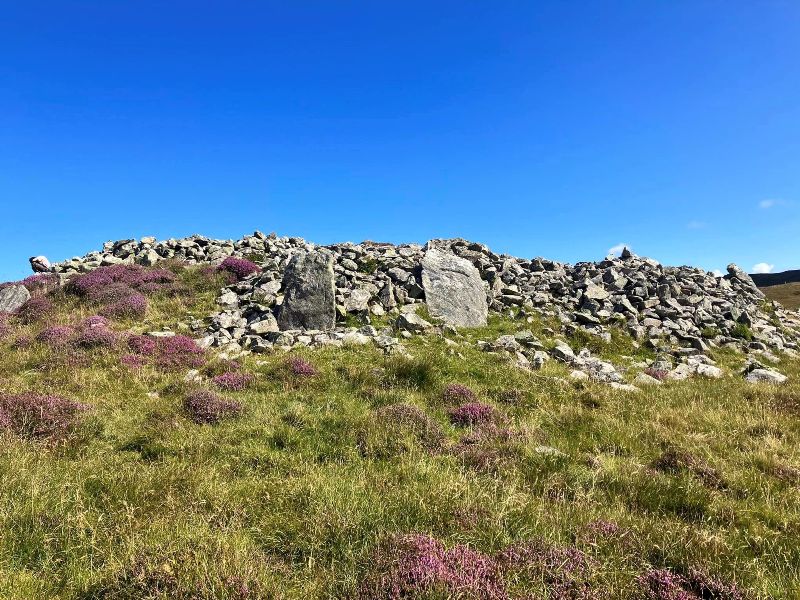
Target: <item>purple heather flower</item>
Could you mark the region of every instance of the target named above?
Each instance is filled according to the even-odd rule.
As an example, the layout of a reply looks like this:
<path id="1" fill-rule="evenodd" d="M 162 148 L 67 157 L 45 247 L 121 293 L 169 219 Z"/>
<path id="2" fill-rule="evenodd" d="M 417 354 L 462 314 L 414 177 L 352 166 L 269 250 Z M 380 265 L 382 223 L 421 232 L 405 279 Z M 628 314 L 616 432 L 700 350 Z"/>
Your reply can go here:
<path id="1" fill-rule="evenodd" d="M 46 328 L 40 332 L 36 339 L 40 342 L 52 346 L 63 346 L 70 340 L 75 333 L 74 328 L 64 325 L 54 325 Z"/>
<path id="2" fill-rule="evenodd" d="M 189 414 L 193 421 L 199 424 L 214 424 L 225 418 L 237 416 L 242 412 L 242 408 L 241 404 L 235 401 L 225 399 L 208 390 L 199 389 L 189 393 L 185 399 L 184 404 L 184 408 Z"/>
<path id="3" fill-rule="evenodd" d="M 407 534 L 390 537 L 376 547 L 371 560 L 372 569 L 359 586 L 358 597 L 364 600 L 381 599 L 397 599 L 438 594 L 450 597 L 466 597 L 485 600 L 507 600 L 509 596 L 503 584 L 498 566 L 492 558 L 463 545 L 457 545 L 448 550 L 441 542 L 430 536 L 421 534 Z"/>
<path id="4" fill-rule="evenodd" d="M 123 365 L 132 369 L 138 369 L 144 365 L 144 360 L 142 356 L 134 354 L 125 354 L 120 359 L 120 363 Z"/>
<path id="5" fill-rule="evenodd" d="M 213 377 L 212 382 L 221 389 L 231 391 L 239 391 L 244 389 L 253 382 L 254 378 L 252 375 L 245 373 L 227 372 Z"/>
<path id="6" fill-rule="evenodd" d="M 698 598 L 693 594 L 686 590 L 688 583 L 686 579 L 679 575 L 667 569 L 652 569 L 641 575 L 637 579 L 641 591 L 642 597 L 646 600 L 692 600 Z"/>
<path id="7" fill-rule="evenodd" d="M 82 404 L 56 396 L 42 395 L 31 393 L 0 396 L 0 423 L 19 435 L 32 438 L 45 438 L 58 439 L 67 434 L 74 426 L 80 413 L 89 408 Z"/>
<path id="8" fill-rule="evenodd" d="M 464 385 L 455 383 L 457 384 L 448 384 L 443 391 L 443 399 L 449 403 L 464 403 L 477 401 L 477 396 L 473 390 Z"/>
<path id="9" fill-rule="evenodd" d="M 23 323 L 33 323 L 38 321 L 49 315 L 53 309 L 53 304 L 48 298 L 41 296 L 32 298 L 25 303 L 18 311 L 18 316 Z"/>
<path id="10" fill-rule="evenodd" d="M 302 376 L 313 376 L 317 374 L 317 370 L 315 366 L 308 361 L 301 357 L 293 356 L 286 359 L 286 364 L 293 375 Z"/>
<path id="11" fill-rule="evenodd" d="M 449 414 L 451 422 L 455 425 L 462 426 L 471 426 L 491 421 L 495 416 L 495 409 L 491 406 L 477 402 L 470 402 L 450 411 Z"/>
<path id="12" fill-rule="evenodd" d="M 177 335 L 170 337 L 162 338 L 158 339 L 155 353 L 157 366 L 167 369 L 174 369 L 187 367 L 192 368 L 200 367 L 205 361 L 205 351 L 196 344 L 195 340 L 183 335 Z"/>
<path id="13" fill-rule="evenodd" d="M 226 271 L 233 274 L 239 282 L 240 281 L 261 270 L 259 266 L 247 259 L 234 257 L 228 257 L 219 265 L 218 269 L 222 271 Z"/>
<path id="14" fill-rule="evenodd" d="M 44 294 L 58 287 L 59 283 L 59 275 L 52 273 L 41 273 L 39 274 L 31 275 L 20 282 L 20 284 L 26 287 L 31 294 L 38 295 Z"/>
<path id="15" fill-rule="evenodd" d="M 81 323 L 82 328 L 83 327 L 108 326 L 109 322 L 107 318 L 103 316 L 97 315 L 91 315 L 93 316 L 86 317 Z"/>
<path id="16" fill-rule="evenodd" d="M 74 338 L 73 343 L 77 346 L 84 349 L 95 348 L 113 348 L 118 342 L 117 334 L 103 326 L 95 326 L 81 329 Z"/>
<path id="17" fill-rule="evenodd" d="M 132 292 L 131 294 L 105 307 L 102 312 L 107 316 L 119 318 L 139 319 L 144 318 L 146 313 L 148 304 L 146 297 L 138 292 Z"/>

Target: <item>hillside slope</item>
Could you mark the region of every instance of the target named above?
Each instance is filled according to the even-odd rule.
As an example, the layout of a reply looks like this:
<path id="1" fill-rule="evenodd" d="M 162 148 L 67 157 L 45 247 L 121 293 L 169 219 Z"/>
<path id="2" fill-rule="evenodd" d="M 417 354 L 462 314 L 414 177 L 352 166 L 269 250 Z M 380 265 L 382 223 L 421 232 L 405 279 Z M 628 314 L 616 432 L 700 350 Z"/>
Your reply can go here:
<path id="1" fill-rule="evenodd" d="M 456 328 L 439 323 L 422 303 L 412 308 L 431 325 L 413 333 L 400 324 L 420 322 L 396 311 L 379 314 L 347 313 L 327 344 L 311 349 L 313 335 L 293 334 L 293 348 L 272 342 L 253 354 L 237 344 L 204 348 L 199 342 L 220 314 L 220 293 L 249 293 L 269 269 L 269 256 L 254 257 L 263 271 L 237 274 L 216 266 L 161 259 L 154 266 L 108 265 L 65 280 L 46 274 L 23 282 L 34 298 L 0 321 L 0 598 L 447 598 L 790 598 L 800 593 L 800 509 L 796 500 L 800 477 L 800 360 L 791 348 L 763 350 L 757 341 L 707 332 L 703 350 L 637 342 L 626 321 L 590 323 L 563 322 L 551 306 L 538 312 L 517 303 L 490 313 L 485 327 Z M 755 372 L 778 373 L 787 378 L 780 386 L 760 382 Z M 781 331 L 790 329 L 765 308 Z"/>
<path id="2" fill-rule="evenodd" d="M 778 302 L 788 309 L 795 310 L 800 309 L 800 283 L 790 283 L 782 285 L 774 285 L 760 288 L 770 300 Z"/>

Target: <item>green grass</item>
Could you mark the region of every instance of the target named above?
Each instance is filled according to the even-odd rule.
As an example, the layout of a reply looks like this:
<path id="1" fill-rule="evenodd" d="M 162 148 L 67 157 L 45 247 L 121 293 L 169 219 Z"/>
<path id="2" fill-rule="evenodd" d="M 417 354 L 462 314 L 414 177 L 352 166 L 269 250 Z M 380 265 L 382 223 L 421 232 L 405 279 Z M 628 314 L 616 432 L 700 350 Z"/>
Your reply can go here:
<path id="1" fill-rule="evenodd" d="M 380 539 L 394 532 L 423 532 L 491 554 L 516 541 L 538 538 L 582 548 L 598 561 L 598 581 L 604 598 L 635 598 L 635 577 L 650 565 L 677 568 L 698 566 L 742 585 L 759 598 L 800 597 L 800 485 L 785 469 L 800 466 L 800 364 L 786 359 L 780 367 L 791 379 L 781 388 L 751 386 L 733 376 L 717 381 L 691 380 L 622 394 L 601 385 L 566 382 L 567 369 L 552 361 L 535 374 L 519 370 L 500 356 L 477 350 L 474 341 L 530 328 L 547 344 L 555 324 L 494 317 L 486 329 L 462 332 L 467 344 L 454 348 L 435 336 L 406 341 L 411 357 L 387 357 L 371 347 L 357 347 L 299 352 L 319 368 L 318 376 L 304 379 L 290 376 L 280 354 L 246 357 L 243 368 L 257 376 L 253 387 L 228 395 L 246 406 L 243 416 L 214 426 L 196 425 L 183 414 L 184 372 L 164 373 L 148 367 L 136 372 L 119 365 L 118 351 L 93 353 L 85 364 L 66 363 L 56 353 L 35 343 L 26 348 L 11 348 L 14 336 L 34 334 L 42 325 L 25 326 L 0 345 L 0 392 L 49 391 L 87 403 L 94 408 L 69 443 L 53 446 L 4 434 L 0 446 L 0 599 L 196 598 L 350 598 L 371 566 L 370 553 Z M 449 424 L 441 390 L 449 383 L 464 383 L 497 409 L 516 436 L 480 448 L 493 462 L 476 461 L 453 450 L 464 433 Z M 175 298 L 152 298 L 147 322 L 118 324 L 138 331 L 169 326 L 213 311 L 214 290 L 190 271 L 182 275 L 196 293 Z M 445 444 L 433 452 L 410 434 L 386 435 L 373 418 L 377 408 L 401 402 L 421 408 L 443 431 Z M 665 474 L 649 467 L 666 448 L 682 448 L 718 471 L 727 485 L 713 488 L 687 469 Z M 631 531 L 631 545 L 582 542 L 583 526 L 597 519 L 613 520 Z M 53 322 L 70 322 L 75 314 L 90 315 L 92 310 L 67 297 Z M 611 344 L 598 348 L 603 355 L 634 354 L 633 343 L 616 332 Z M 725 366 L 741 364 L 744 358 L 731 352 L 716 356 Z M 567 455 L 561 458 L 536 452 L 538 446 L 553 446 Z M 239 592 L 243 582 L 251 589 L 248 597 Z M 369 452 L 358 443 L 369 435 Z"/>

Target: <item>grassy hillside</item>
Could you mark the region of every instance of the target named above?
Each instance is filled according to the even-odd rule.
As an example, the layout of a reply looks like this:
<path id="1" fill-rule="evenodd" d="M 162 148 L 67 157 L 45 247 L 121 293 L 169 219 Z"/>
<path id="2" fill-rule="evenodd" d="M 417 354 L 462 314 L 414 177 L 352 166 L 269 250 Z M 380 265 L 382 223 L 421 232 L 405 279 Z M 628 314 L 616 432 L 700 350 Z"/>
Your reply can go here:
<path id="1" fill-rule="evenodd" d="M 789 284 L 778 285 L 760 288 L 769 299 L 779 302 L 786 308 L 794 310 L 800 309 L 800 283 L 787 283 Z"/>
<path id="2" fill-rule="evenodd" d="M 245 357 L 235 363 L 176 344 L 153 347 L 123 334 L 179 325 L 211 311 L 218 282 L 208 271 L 175 269 L 179 280 L 163 287 L 149 287 L 145 317 L 107 309 L 108 298 L 83 298 L 60 291 L 39 313 L 8 321 L 0 345 L 0 394 L 10 415 L 0 445 L 0 595 L 1 599 L 384 598 L 419 592 L 417 597 L 512 598 L 678 598 L 682 588 L 708 598 L 787 598 L 800 596 L 800 362 L 785 360 L 780 367 L 790 382 L 779 388 L 747 385 L 738 377 L 668 383 L 625 394 L 598 384 L 569 381 L 566 367 L 551 361 L 537 373 L 520 370 L 497 355 L 479 351 L 473 342 L 530 327 L 546 337 L 546 324 L 527 325 L 494 316 L 488 328 L 450 337 L 416 337 L 406 343 L 410 357 L 387 357 L 370 346 Z M 622 365 L 631 364 L 633 345 L 616 335 L 614 347 L 596 348 Z M 113 315 L 106 334 L 80 321 L 100 310 Z M 714 357 L 731 372 L 745 358 L 721 352 Z M 29 393 L 60 396 L 86 406 L 31 399 Z M 199 369 L 202 383 L 184 381 L 191 367 Z M 75 327 L 59 338 L 53 325 Z M 195 391 L 211 389 L 224 403 Z"/>

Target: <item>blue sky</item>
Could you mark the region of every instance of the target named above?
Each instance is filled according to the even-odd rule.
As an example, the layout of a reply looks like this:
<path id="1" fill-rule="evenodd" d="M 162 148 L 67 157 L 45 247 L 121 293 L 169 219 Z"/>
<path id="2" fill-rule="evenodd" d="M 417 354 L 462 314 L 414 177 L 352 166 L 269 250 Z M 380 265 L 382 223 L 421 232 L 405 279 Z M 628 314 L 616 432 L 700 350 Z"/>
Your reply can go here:
<path id="1" fill-rule="evenodd" d="M 796 2 L 681 1 L 347 2 L 60 1 L 4 2 L 0 29 L 0 280 L 18 278 L 28 272 L 27 257 L 42 253 L 56 261 L 94 249 L 106 240 L 153 235 L 162 238 L 193 234 L 234 239 L 257 228 L 326 243 L 349 240 L 424 241 L 432 237 L 460 236 L 488 243 L 495 251 L 573 261 L 598 259 L 620 242 L 666 263 L 722 269 L 732 260 L 751 270 L 759 262 L 778 270 L 800 267 L 800 5 Z"/>

